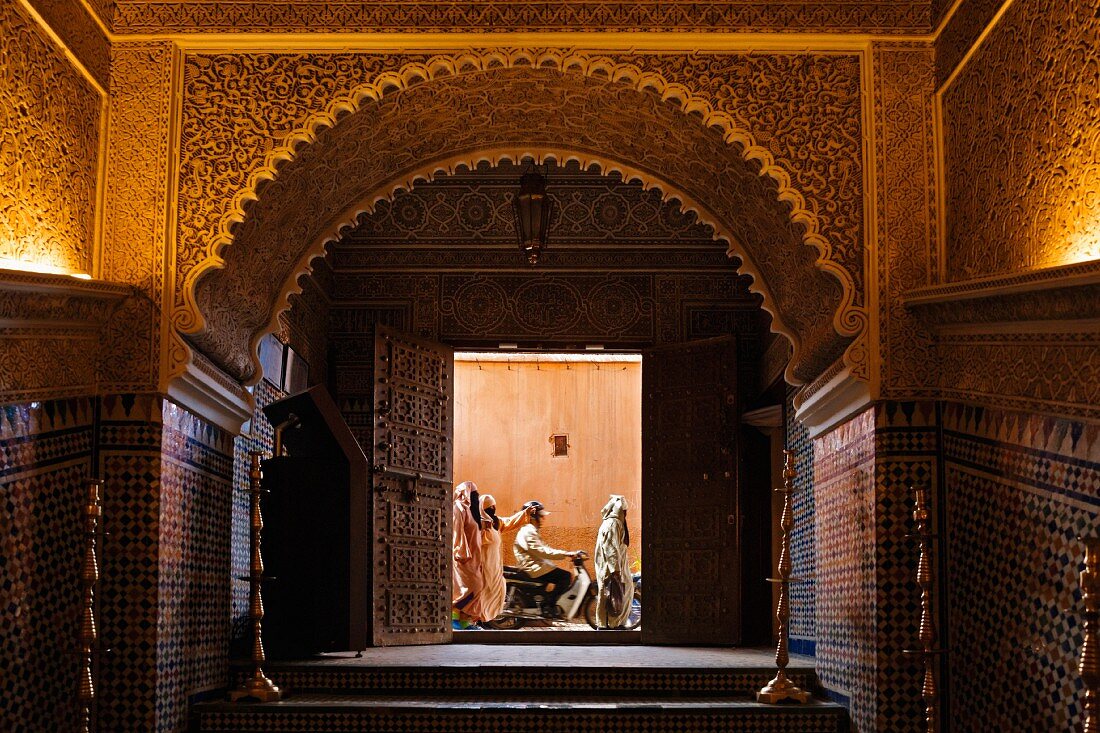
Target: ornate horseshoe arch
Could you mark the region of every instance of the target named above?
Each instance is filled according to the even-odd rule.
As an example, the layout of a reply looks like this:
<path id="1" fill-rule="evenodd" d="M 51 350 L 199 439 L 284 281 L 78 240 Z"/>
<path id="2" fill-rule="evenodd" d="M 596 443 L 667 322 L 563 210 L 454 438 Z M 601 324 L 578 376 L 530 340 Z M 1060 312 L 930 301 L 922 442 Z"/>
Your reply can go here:
<path id="1" fill-rule="evenodd" d="M 539 164 L 552 159 L 560 165 L 575 161 L 585 170 L 594 167 L 605 175 L 619 175 L 625 182 L 638 182 L 646 189 L 660 192 L 663 201 L 678 200 L 681 211 L 694 213 L 701 223 L 713 228 L 715 241 L 727 243 L 726 255 L 742 260 L 738 272 L 752 276 L 754 281 L 749 291 L 762 295 L 762 308 L 772 316 L 771 330 L 785 337 L 791 345 L 793 353 L 797 354 L 799 347 L 799 335 L 785 325 L 773 306 L 773 297 L 748 255 L 715 214 L 669 183 L 628 165 L 599 156 L 565 149 L 531 148 L 518 148 L 485 151 L 469 155 L 461 155 L 428 164 L 382 186 L 363 200 L 344 210 L 307 251 L 284 285 L 275 302 L 275 308 L 263 329 L 254 335 L 248 347 L 257 368 L 259 343 L 266 336 L 278 329 L 280 316 L 291 307 L 290 297 L 302 292 L 301 277 L 312 272 L 314 260 L 324 257 L 327 247 L 356 226 L 362 216 L 372 214 L 381 201 L 393 201 L 395 196 L 420 184 L 430 182 L 440 175 L 450 175 L 460 168 L 472 169 L 484 161 L 495 166 L 506 160 L 517 164 L 526 159 L 533 159 Z M 251 381 L 258 381 L 258 374 Z"/>
<path id="2" fill-rule="evenodd" d="M 591 163 L 661 190 L 715 228 L 752 274 L 779 331 L 789 338 L 797 352 L 788 369 L 788 380 L 797 383 L 812 378 L 841 355 L 866 324 L 865 308 L 857 302 L 853 274 L 836 262 L 818 216 L 770 151 L 737 124 L 736 118 L 685 87 L 632 64 L 577 53 L 517 51 L 496 51 L 436 57 L 380 74 L 316 112 L 272 149 L 220 218 L 218 233 L 206 256 L 187 272 L 173 325 L 237 379 L 255 379 L 257 341 L 274 323 L 310 262 L 338 232 L 383 197 L 460 164 L 528 155 Z M 214 295 L 240 289 L 242 263 L 265 253 L 277 253 L 273 280 L 260 284 L 243 310 L 262 308 L 264 318 L 232 336 L 224 334 L 227 324 L 237 324 Z M 790 313 L 795 294 L 774 287 L 783 266 L 805 285 L 813 280 L 828 302 L 828 329 Z M 443 145 L 430 121 L 447 122 L 438 114 L 450 104 L 471 128 L 470 120 L 483 113 L 488 135 L 471 134 Z M 271 204 L 279 200 L 322 202 L 307 222 Z M 791 253 L 793 243 L 811 246 L 810 268 L 828 275 L 829 286 L 803 272 L 806 263 Z M 669 142 L 638 127 L 637 119 L 676 139 L 676 154 L 660 148 Z M 736 201 L 758 202 L 771 201 L 766 211 L 737 212 Z M 818 359 L 813 367 L 798 368 L 808 341 Z M 692 189 L 677 182 L 700 175 L 715 176 Z M 681 154 L 716 163 L 705 167 L 674 159 Z M 770 219 L 755 229 L 729 217 Z M 522 104 L 512 104 L 498 92 L 506 83 Z M 229 343 L 247 343 L 247 364 Z M 606 120 L 599 110 L 626 109 L 618 118 Z M 368 182 L 341 186 L 336 168 L 347 178 Z M 547 127 L 529 123 L 541 114 L 554 122 Z M 394 128 L 401 128 L 406 137 L 392 147 Z M 371 163 L 378 149 L 386 150 L 386 161 Z M 577 119 L 598 126 L 592 130 L 578 128 Z M 363 149 L 363 136 L 378 146 L 372 150 Z M 550 103 L 530 93 L 533 89 L 552 98 Z M 273 247 L 275 238 L 284 242 L 282 252 Z M 478 109 L 470 101 L 492 102 Z M 725 189 L 726 199 L 710 194 Z"/>

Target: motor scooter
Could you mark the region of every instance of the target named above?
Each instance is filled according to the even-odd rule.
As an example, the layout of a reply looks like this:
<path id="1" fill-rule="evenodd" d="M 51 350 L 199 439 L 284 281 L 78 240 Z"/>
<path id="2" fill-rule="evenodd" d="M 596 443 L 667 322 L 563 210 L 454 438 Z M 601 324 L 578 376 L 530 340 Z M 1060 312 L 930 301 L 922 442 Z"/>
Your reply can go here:
<path id="1" fill-rule="evenodd" d="M 548 595 L 546 584 L 530 577 L 517 567 L 504 566 L 506 593 L 504 609 L 497 618 L 484 624 L 490 628 L 501 630 L 516 630 L 533 621 L 544 621 L 574 623 L 587 622 L 593 629 L 597 629 L 596 616 L 596 586 L 585 565 L 589 555 L 581 550 L 572 560 L 574 566 L 573 581 L 570 587 L 559 597 L 556 610 L 546 606 Z"/>

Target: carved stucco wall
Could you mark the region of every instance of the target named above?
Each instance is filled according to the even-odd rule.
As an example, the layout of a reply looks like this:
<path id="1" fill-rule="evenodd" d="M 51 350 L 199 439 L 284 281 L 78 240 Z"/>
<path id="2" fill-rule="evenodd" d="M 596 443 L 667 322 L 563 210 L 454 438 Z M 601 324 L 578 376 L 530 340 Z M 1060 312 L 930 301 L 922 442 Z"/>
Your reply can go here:
<path id="1" fill-rule="evenodd" d="M 455 249 L 502 247 L 516 251 L 513 265 L 525 264 L 518 250 L 512 203 L 518 179 L 530 167 L 503 160 L 494 167 L 485 162 L 472 169 L 463 168 L 445 176 L 437 176 L 431 183 L 396 192 L 391 200 L 379 201 L 373 214 L 363 217 L 363 222 L 341 240 L 341 249 L 357 244 L 409 252 L 425 245 Z M 711 251 L 716 262 L 724 257 L 729 244 L 715 241 L 715 231 L 673 200 L 664 199 L 657 189 L 644 189 L 641 183 L 624 181 L 618 175 L 607 176 L 595 170 L 582 170 L 576 161 L 562 166 L 551 162 L 537 168 L 546 178 L 548 191 L 555 203 L 549 233 L 552 250 L 602 246 L 624 254 L 629 251 L 652 257 L 656 248 L 703 248 Z"/>
<path id="2" fill-rule="evenodd" d="M 393 170 L 409 170 L 458 151 L 529 145 L 539 148 L 609 151 L 685 189 L 690 196 L 724 213 L 754 211 L 735 220 L 731 238 L 752 247 L 759 269 L 786 274 L 773 277 L 776 302 L 794 304 L 784 316 L 808 348 L 803 377 L 818 373 L 844 349 L 833 327 L 853 335 L 863 322 L 861 121 L 858 56 L 841 54 L 776 54 L 756 56 L 634 56 L 601 60 L 550 53 L 541 56 L 519 53 L 444 59 L 359 90 L 371 99 L 419 80 L 419 84 L 373 104 L 346 96 L 357 82 L 424 57 L 347 55 L 188 55 L 180 180 L 180 220 L 177 289 L 183 299 L 191 280 L 212 263 L 211 254 L 221 250 L 228 267 L 203 281 L 196 297 L 207 322 L 197 323 L 195 310 L 181 306 L 176 324 L 188 330 L 207 328 L 194 339 L 233 373 L 245 377 L 253 370 L 244 343 L 263 326 L 289 277 L 306 252 L 339 223 L 353 221 L 355 207 L 368 208 L 381 186 L 394 186 Z M 626 69 L 635 86 L 687 84 L 674 94 L 711 105 L 707 123 L 726 129 L 732 144 L 648 94 L 599 78 L 601 69 Z M 301 128 L 294 139 L 317 139 L 284 165 L 231 235 L 228 231 L 257 182 L 272 175 L 273 147 L 292 157 L 286 136 Z M 315 113 L 334 98 L 359 111 L 333 128 L 316 130 L 334 122 Z M 546 102 L 546 115 L 533 115 L 515 101 L 537 88 Z M 813 249 L 786 243 L 801 239 L 815 244 L 835 281 L 812 269 Z M 548 69 L 478 69 L 536 62 L 554 67 L 571 64 L 569 73 Z M 316 202 L 309 218 L 283 206 L 306 199 Z M 246 261 L 263 259 L 268 275 L 261 283 Z M 768 176 L 760 177 L 744 160 L 760 159 Z M 825 317 L 841 301 L 847 304 L 831 325 Z M 628 115 L 609 116 L 608 109 L 630 110 Z M 793 211 L 775 202 L 779 196 L 792 203 Z M 287 252 L 287 237 L 300 245 Z M 235 299 L 250 303 L 242 313 Z M 458 75 L 440 76 L 444 67 Z"/>
<path id="3" fill-rule="evenodd" d="M 937 86 L 942 85 L 955 70 L 986 27 L 1006 0 L 961 0 L 936 41 L 936 74 Z"/>
<path id="4" fill-rule="evenodd" d="M 33 7 L 102 87 L 107 89 L 109 82 L 110 49 L 107 37 L 82 3 L 72 0 L 29 0 Z"/>
<path id="5" fill-rule="evenodd" d="M 160 383 L 163 302 L 169 263 L 166 259 L 169 201 L 169 154 L 172 147 L 171 112 L 172 77 L 175 52 L 170 42 L 117 43 L 112 50 L 111 121 L 108 138 L 103 277 L 133 286 L 141 295 L 129 300 L 109 325 L 107 357 L 101 368 L 105 384 L 117 392 L 157 389 Z"/>
<path id="6" fill-rule="evenodd" d="M 877 272 L 881 389 L 882 397 L 911 397 L 929 394 L 937 385 L 937 356 L 932 335 L 926 324 L 904 307 L 903 296 L 907 291 L 930 284 L 936 270 L 933 96 L 933 52 L 931 46 L 918 44 L 876 44 L 873 55 L 877 198 L 876 202 Z"/>
<path id="7" fill-rule="evenodd" d="M 302 292 L 289 298 L 291 306 L 280 318 L 280 328 L 277 334 L 279 340 L 293 348 L 308 366 L 310 384 L 323 383 L 327 374 L 328 321 L 331 305 L 326 294 L 330 289 L 331 271 L 326 268 L 319 268 L 310 276 L 302 276 Z"/>
<path id="8" fill-rule="evenodd" d="M 942 109 L 945 224 L 939 296 L 948 299 L 937 305 L 916 308 L 935 330 L 938 359 L 936 394 L 951 399 L 1004 408 L 1095 419 L 1100 416 L 1100 337 L 1085 319 L 1094 318 L 1095 287 L 1073 287 L 1054 281 L 1044 290 L 1037 271 L 1063 265 L 1062 276 L 1079 279 L 1096 273 L 1100 247 L 1100 78 L 1097 73 L 1100 18 L 1086 1 L 1049 5 L 1035 0 L 1009 2 L 963 1 L 937 44 L 937 71 Z M 981 291 L 994 286 L 1003 289 L 1038 287 L 1035 292 L 1007 295 Z M 924 291 L 935 295 L 936 285 Z"/>
<path id="9" fill-rule="evenodd" d="M 497 0 L 451 0 L 427 2 L 384 0 L 354 3 L 335 3 L 310 0 L 119 0 L 115 28 L 123 32 L 281 31 L 399 32 L 616 30 L 713 31 L 814 31 L 925 32 L 930 26 L 929 0 L 818 0 L 811 2 L 776 0 L 749 3 L 714 0 L 526 0 L 517 3 Z"/>
<path id="10" fill-rule="evenodd" d="M 92 274 L 96 269 L 98 178 L 101 161 L 101 125 L 106 115 L 103 69 L 94 61 L 105 47 L 81 48 L 75 37 L 94 25 L 83 12 L 67 14 L 51 3 L 40 4 L 41 16 L 16 0 L 1 0 L 0 11 L 0 258 Z M 95 394 L 97 387 L 97 365 L 104 324 L 127 293 L 125 288 L 75 280 L 62 275 L 0 274 L 0 402 L 16 402 Z M 74 55 L 97 74 L 91 78 L 52 35 L 51 30 L 66 44 L 77 44 Z"/>
<path id="11" fill-rule="evenodd" d="M 95 246 L 96 189 L 103 96 L 79 71 L 40 25 L 14 0 L 0 2 L 0 145 L 0 257 L 32 261 L 83 272 L 92 272 Z"/>
<path id="12" fill-rule="evenodd" d="M 1096 70 L 1100 61 L 1100 18 L 1091 2 L 1046 3 L 1039 0 L 1018 0 L 1012 4 L 943 95 L 947 217 L 946 275 L 952 281 L 1100 258 L 1100 76 Z"/>

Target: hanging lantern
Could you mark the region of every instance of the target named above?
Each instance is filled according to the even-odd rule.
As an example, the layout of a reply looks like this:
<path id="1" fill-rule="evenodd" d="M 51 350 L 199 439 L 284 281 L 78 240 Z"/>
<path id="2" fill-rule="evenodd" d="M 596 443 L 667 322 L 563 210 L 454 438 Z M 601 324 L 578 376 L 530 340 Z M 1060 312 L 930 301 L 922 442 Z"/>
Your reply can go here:
<path id="1" fill-rule="evenodd" d="M 535 266 L 547 244 L 554 203 L 546 192 L 546 179 L 533 168 L 521 176 L 519 193 L 513 199 L 517 233 L 520 249 L 527 255 L 528 263 Z"/>

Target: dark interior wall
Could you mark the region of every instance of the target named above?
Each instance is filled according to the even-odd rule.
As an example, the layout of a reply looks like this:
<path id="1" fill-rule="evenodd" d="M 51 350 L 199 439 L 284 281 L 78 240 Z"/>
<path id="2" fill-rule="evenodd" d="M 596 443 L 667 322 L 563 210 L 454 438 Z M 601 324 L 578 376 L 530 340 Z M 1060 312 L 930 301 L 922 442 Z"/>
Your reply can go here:
<path id="1" fill-rule="evenodd" d="M 276 335 L 280 341 L 293 349 L 308 365 L 310 385 L 326 383 L 328 374 L 328 340 L 330 303 L 328 294 L 332 289 L 332 270 L 322 262 L 309 276 L 302 276 L 299 280 L 302 292 L 289 298 L 290 308 L 279 317 L 279 328 Z"/>
<path id="2" fill-rule="evenodd" d="M 771 584 L 766 579 L 775 575 L 772 554 L 772 527 L 777 519 L 772 516 L 773 479 L 771 472 L 771 439 L 757 428 L 742 427 L 741 438 L 742 456 L 740 497 L 741 527 L 741 561 L 742 601 L 741 608 L 742 644 L 746 646 L 766 647 L 774 642 L 773 623 L 774 610 Z"/>

